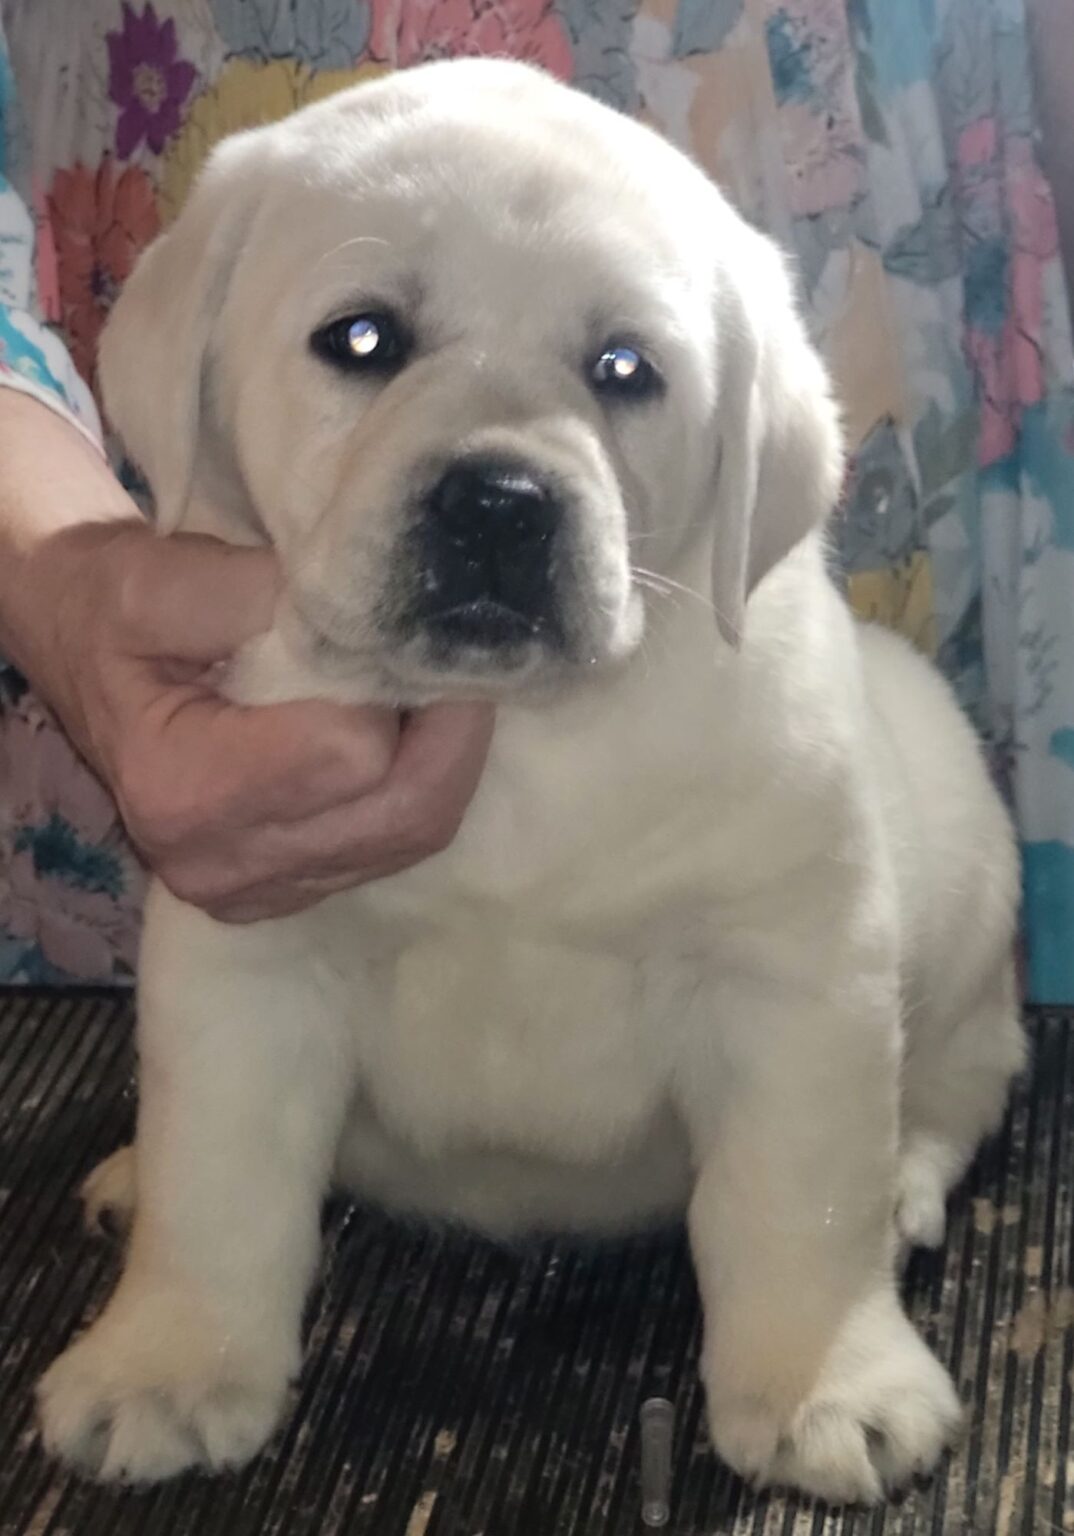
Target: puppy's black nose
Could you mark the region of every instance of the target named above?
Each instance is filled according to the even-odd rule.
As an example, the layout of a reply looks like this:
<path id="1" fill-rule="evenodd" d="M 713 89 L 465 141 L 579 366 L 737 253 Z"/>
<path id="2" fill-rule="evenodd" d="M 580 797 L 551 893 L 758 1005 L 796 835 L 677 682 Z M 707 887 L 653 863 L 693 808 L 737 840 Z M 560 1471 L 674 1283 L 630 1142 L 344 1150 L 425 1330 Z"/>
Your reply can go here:
<path id="1" fill-rule="evenodd" d="M 424 568 L 422 582 L 424 621 L 447 636 L 480 644 L 495 644 L 539 634 L 552 618 L 552 554 L 562 517 L 561 505 L 549 486 L 530 470 L 486 461 L 466 461 L 450 466 L 428 495 L 423 518 Z"/>
<path id="2" fill-rule="evenodd" d="M 432 509 L 445 536 L 462 547 L 479 546 L 491 539 L 507 552 L 514 548 L 524 548 L 546 541 L 555 530 L 559 517 L 558 507 L 545 486 L 528 473 L 490 464 L 475 463 L 456 466 L 448 470 L 432 491 Z"/>

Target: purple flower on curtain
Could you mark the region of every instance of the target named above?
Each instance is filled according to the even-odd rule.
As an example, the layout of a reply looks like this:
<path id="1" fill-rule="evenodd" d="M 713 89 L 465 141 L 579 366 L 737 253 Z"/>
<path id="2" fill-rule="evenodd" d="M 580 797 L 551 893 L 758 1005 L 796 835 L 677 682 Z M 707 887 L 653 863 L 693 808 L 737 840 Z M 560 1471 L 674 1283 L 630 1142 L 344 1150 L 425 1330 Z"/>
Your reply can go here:
<path id="1" fill-rule="evenodd" d="M 122 4 L 123 27 L 106 35 L 110 63 L 109 96 L 119 109 L 115 148 L 119 158 L 128 158 L 144 139 L 153 153 L 161 154 L 168 139 L 180 128 L 180 113 L 197 75 L 192 63 L 177 57 L 177 35 L 173 18 L 159 21 L 152 4 L 148 4 L 139 17 L 128 3 Z"/>

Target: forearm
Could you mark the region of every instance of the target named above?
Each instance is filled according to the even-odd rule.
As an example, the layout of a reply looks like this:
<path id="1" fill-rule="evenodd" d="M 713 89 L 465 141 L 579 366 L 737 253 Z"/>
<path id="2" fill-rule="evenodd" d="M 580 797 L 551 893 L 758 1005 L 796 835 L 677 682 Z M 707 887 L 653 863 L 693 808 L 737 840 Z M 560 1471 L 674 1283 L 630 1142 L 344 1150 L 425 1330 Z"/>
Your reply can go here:
<path id="1" fill-rule="evenodd" d="M 74 576 L 90 552 L 119 533 L 145 524 L 138 508 L 124 490 L 103 457 L 74 425 L 35 399 L 10 389 L 0 389 L 0 652 L 16 665 L 49 701 L 58 688 L 56 626 Z"/>

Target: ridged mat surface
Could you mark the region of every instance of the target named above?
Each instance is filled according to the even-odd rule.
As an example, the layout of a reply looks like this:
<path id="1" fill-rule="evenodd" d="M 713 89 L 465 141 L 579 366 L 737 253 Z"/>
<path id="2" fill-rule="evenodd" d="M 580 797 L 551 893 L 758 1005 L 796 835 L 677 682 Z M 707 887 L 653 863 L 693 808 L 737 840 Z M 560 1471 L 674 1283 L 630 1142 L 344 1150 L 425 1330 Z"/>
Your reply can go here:
<path id="1" fill-rule="evenodd" d="M 653 1392 L 670 1396 L 677 1412 L 670 1536 L 907 1536 L 929 1532 L 1045 1536 L 1074 1531 L 1074 1446 L 1070 1437 L 1074 1357 L 1074 1029 L 1055 1014 L 1034 1019 L 1035 1065 L 1001 1138 L 985 1152 L 955 1203 L 944 1254 L 916 1260 L 907 1284 L 913 1315 L 955 1374 L 968 1409 L 968 1435 L 937 1480 L 879 1511 L 831 1511 L 792 1499 L 752 1496 L 721 1468 L 707 1446 L 696 1370 L 699 1313 L 685 1247 L 679 1233 L 592 1249 L 549 1243 L 508 1252 L 455 1233 L 417 1231 L 364 1211 L 337 1209 L 327 1216 L 323 1281 L 311 1304 L 307 1361 L 289 1420 L 268 1452 L 240 1477 L 184 1479 L 151 1492 L 97 1490 L 50 1465 L 34 1442 L 31 1385 L 71 1333 L 101 1303 L 116 1272 L 117 1251 L 82 1236 L 74 1191 L 93 1163 L 125 1138 L 132 1120 L 130 1002 L 122 996 L 0 994 L 0 1536 L 575 1536 L 638 1532 L 639 1526 L 637 1408 Z"/>

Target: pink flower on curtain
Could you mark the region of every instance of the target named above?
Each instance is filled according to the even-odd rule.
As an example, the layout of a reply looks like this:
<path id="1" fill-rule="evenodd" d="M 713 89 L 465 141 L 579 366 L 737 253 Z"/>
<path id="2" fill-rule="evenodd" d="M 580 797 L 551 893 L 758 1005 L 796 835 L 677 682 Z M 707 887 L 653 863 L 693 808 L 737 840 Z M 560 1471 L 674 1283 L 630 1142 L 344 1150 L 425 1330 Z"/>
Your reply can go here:
<path id="1" fill-rule="evenodd" d="M 127 903 L 123 907 L 99 895 L 38 874 L 31 854 L 24 850 L 15 852 L 3 874 L 3 898 L 0 902 L 0 925 L 11 937 L 38 945 L 45 961 L 71 976 L 87 982 L 107 982 L 115 978 L 114 962 L 117 957 L 131 971 L 134 967 L 137 949 L 138 917 Z"/>
<path id="2" fill-rule="evenodd" d="M 468 56 L 507 56 L 539 64 L 564 80 L 572 77 L 572 60 L 568 38 L 550 0 L 372 0 L 372 26 L 369 50 L 373 57 L 398 68 L 441 57 Z"/>
<path id="3" fill-rule="evenodd" d="M 808 217 L 852 205 L 864 189 L 864 148 L 853 68 L 854 54 L 848 34 L 844 0 L 784 0 L 766 8 L 765 37 L 780 136 L 787 168 L 791 212 L 797 217 Z"/>
<path id="4" fill-rule="evenodd" d="M 982 167 L 990 166 L 995 160 L 998 138 L 998 124 L 993 116 L 984 116 L 974 120 L 959 133 L 956 149 L 956 163 L 964 176 Z"/>
<path id="5" fill-rule="evenodd" d="M 114 160 L 107 155 L 95 172 L 80 164 L 56 172 L 48 198 L 50 221 L 58 259 L 62 317 L 71 353 L 79 371 L 87 381 L 93 381 L 98 337 L 114 297 L 132 269 L 139 254 L 158 232 L 159 218 L 152 183 L 140 167 L 127 165 L 117 177 Z"/>
<path id="6" fill-rule="evenodd" d="M 32 203 L 36 229 L 35 248 L 35 276 L 38 305 L 42 318 L 51 323 L 59 322 L 62 317 L 62 306 L 60 293 L 57 254 L 49 214 L 47 194 L 43 186 L 35 179 L 32 190 Z"/>
<path id="7" fill-rule="evenodd" d="M 968 361 L 977 378 L 979 395 L 980 425 L 978 456 L 980 464 L 986 466 L 1004 459 L 1013 452 L 1017 442 L 1017 427 L 1016 412 L 1007 387 L 1005 360 L 1000 339 L 973 327 L 966 330 L 964 345 Z"/>
<path id="8" fill-rule="evenodd" d="M 1038 166 L 1030 139 L 1020 134 L 1002 138 L 995 118 L 984 117 L 967 126 L 958 137 L 956 163 L 969 231 L 965 265 L 966 355 L 978 381 L 981 409 L 979 461 L 986 466 L 1008 456 L 1017 445 L 1021 411 L 1044 400 L 1046 390 L 1043 353 L 1045 268 L 1058 254 L 1058 232 L 1052 194 Z"/>
<path id="9" fill-rule="evenodd" d="M 192 64 L 177 57 L 178 45 L 174 18 L 159 21 L 151 3 L 138 17 L 131 5 L 123 3 L 123 27 L 106 35 L 109 60 L 109 96 L 120 110 L 116 131 L 116 153 L 127 159 L 144 139 L 154 154 L 161 154 L 168 139 L 179 129 L 181 113 L 197 74 Z"/>
<path id="10" fill-rule="evenodd" d="M 1017 398 L 1023 404 L 1034 404 L 1044 399 L 1045 387 L 1043 358 L 1045 266 L 1057 257 L 1059 250 L 1058 228 L 1052 192 L 1037 163 L 1030 139 L 1018 136 L 1008 141 L 1004 172 L 1012 244 L 1011 315 L 1008 325 L 1008 345 Z"/>
<path id="11" fill-rule="evenodd" d="M 115 806 L 101 785 L 89 773 L 49 717 L 31 701 L 0 716 L 0 930 L 39 946 L 46 960 L 70 974 L 88 980 L 108 980 L 113 974 L 115 957 L 134 967 L 142 877 L 124 844 Z"/>
<path id="12" fill-rule="evenodd" d="M 779 128 L 787 164 L 789 195 L 792 211 L 797 217 L 808 217 L 851 206 L 862 190 L 864 173 L 857 126 L 849 117 L 837 112 L 818 113 L 811 105 L 793 102 L 781 107 Z"/>

